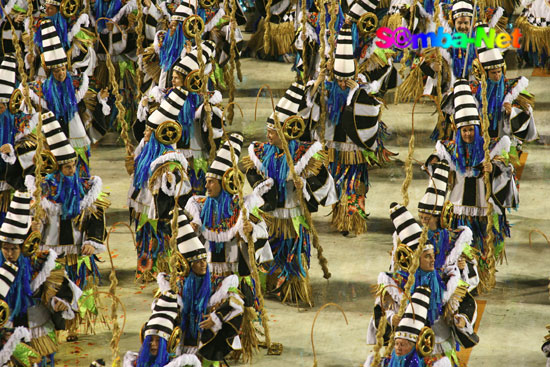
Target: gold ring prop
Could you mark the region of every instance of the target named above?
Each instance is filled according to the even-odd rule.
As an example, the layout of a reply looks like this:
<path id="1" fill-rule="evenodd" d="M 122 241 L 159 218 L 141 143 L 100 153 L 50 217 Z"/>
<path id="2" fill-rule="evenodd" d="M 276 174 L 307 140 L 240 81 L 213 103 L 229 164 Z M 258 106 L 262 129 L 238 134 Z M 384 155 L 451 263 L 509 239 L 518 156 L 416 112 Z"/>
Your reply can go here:
<path id="1" fill-rule="evenodd" d="M 413 251 L 406 245 L 402 244 L 399 244 L 394 255 L 394 261 L 399 267 L 401 269 L 408 272 L 412 262 Z"/>
<path id="2" fill-rule="evenodd" d="M 0 300 L 0 327 L 2 327 L 8 322 L 10 314 L 10 310 L 9 306 L 6 301 L 2 300 Z"/>
<path id="3" fill-rule="evenodd" d="M 205 28 L 204 20 L 199 16 L 195 14 L 188 17 L 183 23 L 183 28 L 185 36 L 190 39 L 202 34 Z"/>
<path id="4" fill-rule="evenodd" d="M 180 140 L 182 132 L 181 126 L 176 121 L 167 120 L 162 123 L 156 128 L 155 132 L 155 136 L 160 143 L 167 145 L 173 144 Z"/>
<path id="5" fill-rule="evenodd" d="M 189 91 L 191 92 L 198 93 L 200 92 L 203 86 L 203 82 L 200 75 L 200 70 L 192 70 L 186 77 L 184 83 L 185 88 Z"/>
<path id="6" fill-rule="evenodd" d="M 178 326 L 176 326 L 171 334 L 169 339 L 168 342 L 167 349 L 170 354 L 175 353 L 178 346 L 181 342 L 183 335 L 181 328 Z"/>
<path id="7" fill-rule="evenodd" d="M 367 12 L 360 17 L 357 23 L 357 27 L 361 35 L 365 35 L 369 34 L 373 32 L 377 29 L 378 24 L 378 20 L 377 16 L 373 13 L 371 12 Z"/>
<path id="8" fill-rule="evenodd" d="M 434 349 L 435 345 L 435 335 L 433 330 L 429 327 L 425 326 L 421 331 L 418 338 L 416 346 L 418 353 L 421 357 L 425 357 L 431 355 Z"/>
<path id="9" fill-rule="evenodd" d="M 240 170 L 230 167 L 224 174 L 222 178 L 222 186 L 229 194 L 233 195 L 237 194 L 244 184 L 245 176 Z"/>
<path id="10" fill-rule="evenodd" d="M 291 116 L 285 120 L 282 127 L 283 133 L 288 140 L 293 140 L 298 139 L 304 134 L 305 130 L 305 123 L 302 117 L 297 115 L 293 115 L 295 116 Z"/>
<path id="11" fill-rule="evenodd" d="M 61 3 L 60 7 L 60 11 L 62 15 L 66 18 L 70 18 L 74 17 L 77 13 L 81 5 L 80 1 L 78 0 L 63 0 Z"/>
<path id="12" fill-rule="evenodd" d="M 9 110 L 10 113 L 15 114 L 19 111 L 23 102 L 23 95 L 20 89 L 15 89 L 11 96 L 9 100 L 8 106 Z"/>

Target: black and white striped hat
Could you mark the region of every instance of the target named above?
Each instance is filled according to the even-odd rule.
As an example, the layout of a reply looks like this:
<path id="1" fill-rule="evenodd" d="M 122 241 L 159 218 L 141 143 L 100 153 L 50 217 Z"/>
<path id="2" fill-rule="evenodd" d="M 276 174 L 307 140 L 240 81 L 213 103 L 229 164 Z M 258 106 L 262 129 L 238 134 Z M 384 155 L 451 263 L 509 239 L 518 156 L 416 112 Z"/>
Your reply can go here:
<path id="1" fill-rule="evenodd" d="M 486 48 L 483 43 L 483 48 L 478 49 L 478 56 L 480 63 L 481 61 L 482 66 L 485 70 L 489 70 L 499 68 L 505 66 L 505 62 L 501 52 L 498 48 Z"/>
<path id="2" fill-rule="evenodd" d="M 197 260 L 204 259 L 207 257 L 206 249 L 201 241 L 196 234 L 192 227 L 188 218 L 182 209 L 179 209 L 178 218 L 178 226 L 177 245 L 179 253 L 183 255 L 188 262 L 192 262 Z"/>
<path id="3" fill-rule="evenodd" d="M 56 28 L 50 20 L 44 20 L 39 31 L 41 32 L 43 52 L 42 55 L 46 70 L 47 69 L 51 69 L 67 65 L 67 56 L 59 38 Z"/>
<path id="4" fill-rule="evenodd" d="M 147 323 L 144 330 L 144 337 L 151 335 L 156 335 L 168 341 L 176 324 L 176 320 L 179 312 L 177 297 L 178 296 L 171 291 L 163 292 L 156 302 L 154 306 L 152 314 Z"/>
<path id="5" fill-rule="evenodd" d="M 12 285 L 17 274 L 18 269 L 17 265 L 6 260 L 0 267 L 0 299 L 5 300 L 8 293 Z"/>
<path id="6" fill-rule="evenodd" d="M 473 17 L 473 4 L 468 1 L 460 0 L 452 3 L 452 19 L 456 19 L 460 17 Z"/>
<path id="7" fill-rule="evenodd" d="M 27 237 L 31 223 L 31 216 L 30 212 L 31 200 L 31 194 L 28 192 L 16 191 L 9 205 L 5 219 L 0 228 L 0 241 L 15 244 L 22 244 Z"/>
<path id="8" fill-rule="evenodd" d="M 188 1 L 183 1 L 175 10 L 173 14 L 171 15 L 170 20 L 174 20 L 178 21 L 183 22 L 190 16 L 194 14 L 195 14 L 196 7 L 197 6 Z"/>
<path id="9" fill-rule="evenodd" d="M 356 21 L 362 16 L 367 13 L 373 13 L 375 12 L 379 2 L 379 0 L 355 0 L 352 4 L 348 13 L 349 16 Z"/>
<path id="10" fill-rule="evenodd" d="M 187 75 L 193 71 L 200 69 L 198 58 L 198 51 L 196 47 L 190 52 L 188 53 L 178 61 L 176 63 L 173 67 L 174 70 L 183 74 L 183 75 Z M 212 59 L 215 55 L 215 46 L 214 42 L 208 40 L 203 42 L 201 46 L 202 52 L 202 60 L 205 65 L 209 64 Z"/>
<path id="11" fill-rule="evenodd" d="M 147 121 L 147 125 L 152 128 L 155 129 L 161 124 L 166 121 L 178 121 L 178 116 L 187 98 L 187 91 L 184 90 L 183 87 L 177 87 L 173 88 L 166 98 L 162 101 L 160 105 L 149 117 Z"/>
<path id="12" fill-rule="evenodd" d="M 421 286 L 416 288 L 414 293 L 411 297 L 410 303 L 407 306 L 404 314 L 395 331 L 394 338 L 405 339 L 416 343 L 421 330 L 427 325 L 427 317 L 430 301 L 431 291 L 429 287 Z"/>
<path id="13" fill-rule="evenodd" d="M 44 3 L 46 5 L 53 5 L 59 7 L 61 6 L 61 1 L 51 0 L 45 0 Z"/>
<path id="14" fill-rule="evenodd" d="M 238 162 L 244 139 L 243 135 L 239 133 L 231 133 L 229 136 L 229 140 L 224 143 L 222 147 L 218 150 L 217 154 L 214 160 L 210 166 L 206 174 L 206 178 L 213 178 L 221 180 L 224 174 L 229 168 L 233 167 L 231 153 L 229 143 L 233 146 L 236 161 Z"/>
<path id="15" fill-rule="evenodd" d="M 267 129 L 275 129 L 274 113 L 277 113 L 277 117 L 281 125 L 286 121 L 289 117 L 298 115 L 299 109 L 305 95 L 305 86 L 298 82 L 294 82 L 287 90 L 282 98 L 278 102 L 275 108 L 275 112 L 271 114 L 267 121 Z"/>
<path id="16" fill-rule="evenodd" d="M 347 135 L 355 144 L 364 149 L 374 151 L 378 148 L 379 144 L 378 138 L 380 125 L 379 118 L 382 103 L 366 90 L 361 88 L 356 93 L 352 100 L 353 102 L 353 107 L 344 109 L 341 120 Z"/>
<path id="17" fill-rule="evenodd" d="M 426 190 L 425 194 L 418 204 L 418 211 L 424 213 L 434 215 L 440 215 L 442 211 L 446 196 L 447 187 L 448 183 L 449 167 L 448 163 L 445 161 L 439 161 L 433 165 L 433 174 L 430 179 L 428 187 Z"/>
<path id="18" fill-rule="evenodd" d="M 10 55 L 5 55 L 0 64 L 0 103 L 8 103 L 15 88 L 16 82 L 16 67 L 17 69 L 16 61 L 14 57 Z"/>
<path id="19" fill-rule="evenodd" d="M 356 70 L 355 59 L 354 57 L 351 25 L 345 23 L 342 27 L 338 35 L 335 53 L 335 58 L 333 70 L 335 78 L 341 80 L 350 79 L 355 78 Z"/>
<path id="20" fill-rule="evenodd" d="M 454 104 L 455 111 L 454 116 L 454 122 L 457 128 L 458 129 L 464 126 L 473 125 L 480 125 L 480 121 L 479 114 L 476 102 L 471 90 L 469 83 L 466 79 L 459 79 L 455 81 L 453 92 Z"/>
<path id="21" fill-rule="evenodd" d="M 42 130 L 46 138 L 50 150 L 56 159 L 57 164 L 60 166 L 71 161 L 76 160 L 77 157 L 74 149 L 70 144 L 59 123 L 52 112 L 50 111 L 42 114 L 42 122 L 43 120 Z"/>
<path id="22" fill-rule="evenodd" d="M 409 211 L 403 206 L 394 202 L 390 206 L 390 218 L 391 218 L 396 231 L 401 243 L 407 246 L 414 251 L 418 245 L 422 230 L 420 226 Z M 424 251 L 434 247 L 427 242 L 424 247 Z"/>

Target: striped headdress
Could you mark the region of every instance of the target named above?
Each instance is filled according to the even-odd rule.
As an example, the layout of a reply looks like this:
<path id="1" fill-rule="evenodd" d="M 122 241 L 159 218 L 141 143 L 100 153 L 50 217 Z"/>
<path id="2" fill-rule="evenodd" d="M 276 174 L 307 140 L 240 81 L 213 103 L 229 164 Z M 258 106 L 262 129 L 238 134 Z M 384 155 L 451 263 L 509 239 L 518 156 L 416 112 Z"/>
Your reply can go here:
<path id="1" fill-rule="evenodd" d="M 156 335 L 168 341 L 176 324 L 176 319 L 179 313 L 178 301 L 177 300 L 177 295 L 170 291 L 166 291 L 157 300 L 155 306 L 154 304 L 153 312 L 146 325 L 144 331 L 144 337 L 151 335 Z"/>
<path id="2" fill-rule="evenodd" d="M 422 231 L 421 227 L 414 218 L 407 208 L 394 202 L 390 206 L 390 218 L 391 218 L 396 231 L 401 243 L 407 246 L 414 251 L 418 245 L 420 236 Z M 434 247 L 427 242 L 424 247 L 424 251 Z"/>
<path id="3" fill-rule="evenodd" d="M 339 34 L 338 34 L 335 52 L 335 58 L 333 70 L 335 78 L 339 80 L 351 79 L 355 78 L 356 67 L 353 49 L 353 44 L 351 26 L 345 23 L 342 27 Z"/>
<path id="4" fill-rule="evenodd" d="M 188 53 L 178 61 L 176 63 L 173 67 L 174 70 L 183 74 L 183 75 L 187 75 L 193 71 L 200 69 L 198 58 L 198 51 L 195 47 L 191 52 Z M 207 40 L 202 43 L 202 60 L 206 66 L 210 62 L 215 55 L 215 45 L 213 41 Z"/>
<path id="5" fill-rule="evenodd" d="M 442 211 L 446 196 L 447 187 L 448 183 L 449 167 L 448 163 L 445 161 L 441 161 L 433 165 L 434 169 L 424 196 L 420 201 L 418 205 L 418 211 L 423 213 L 435 215 L 440 215 Z"/>
<path id="6" fill-rule="evenodd" d="M 457 128 L 458 129 L 464 126 L 473 125 L 480 125 L 479 113 L 477 107 L 477 105 L 471 90 L 469 83 L 466 79 L 457 79 L 454 85 L 453 93 L 455 113 L 454 116 L 454 122 Z"/>
<path id="7" fill-rule="evenodd" d="M 173 88 L 166 98 L 162 101 L 160 105 L 149 117 L 147 121 L 147 125 L 152 128 L 155 129 L 161 124 L 166 121 L 178 121 L 178 116 L 187 98 L 187 91 L 184 90 L 183 87 L 177 87 Z"/>
<path id="8" fill-rule="evenodd" d="M 190 16 L 196 13 L 196 3 L 193 1 L 183 1 L 175 10 L 173 14 L 171 15 L 170 20 L 170 21 L 174 20 L 178 21 L 183 22 Z"/>
<path id="9" fill-rule="evenodd" d="M 471 2 L 462 0 L 460 0 L 453 3 L 451 13 L 452 11 L 452 16 L 453 20 L 458 18 L 461 17 L 473 17 L 473 6 Z"/>
<path id="10" fill-rule="evenodd" d="M 294 82 L 287 90 L 282 98 L 278 102 L 275 108 L 275 112 L 271 114 L 267 121 L 267 129 L 275 129 L 274 113 L 277 113 L 277 117 L 281 125 L 281 127 L 289 117 L 298 115 L 299 109 L 305 95 L 305 89 L 304 85 L 297 82 Z"/>
<path id="11" fill-rule="evenodd" d="M 220 180 L 221 180 L 224 174 L 229 168 L 233 167 L 231 153 L 229 143 L 233 147 L 236 161 L 238 162 L 244 138 L 242 134 L 238 133 L 231 133 L 229 136 L 229 140 L 225 142 L 221 148 L 219 149 L 215 158 L 208 170 L 206 177 L 214 178 Z"/>
<path id="12" fill-rule="evenodd" d="M 32 195 L 28 192 L 16 191 L 9 205 L 5 219 L 0 228 L 0 242 L 7 242 L 13 244 L 22 244 L 27 237 L 31 223 L 31 219 L 30 208 Z"/>
<path id="13" fill-rule="evenodd" d="M 67 65 L 67 56 L 59 38 L 56 28 L 50 20 L 44 20 L 40 29 L 42 40 L 43 53 L 42 54 L 44 63 L 46 69 L 51 69 Z"/>
<path id="14" fill-rule="evenodd" d="M 360 17 L 367 13 L 373 13 L 375 12 L 379 2 L 378 0 L 355 0 L 352 4 L 348 13 L 349 16 L 355 21 L 359 20 Z"/>
<path id="15" fill-rule="evenodd" d="M 42 131 L 46 137 L 47 143 L 51 152 L 55 157 L 58 165 L 61 166 L 61 165 L 77 159 L 76 153 L 74 149 L 70 144 L 58 121 L 56 119 L 53 112 L 49 111 L 42 114 L 43 125 L 42 126 Z"/>
<path id="16" fill-rule="evenodd" d="M 16 61 L 14 57 L 10 55 L 5 55 L 2 60 L 0 64 L 0 102 L 4 103 L 8 103 L 15 88 L 16 82 L 16 67 L 17 69 Z"/>
<path id="17" fill-rule="evenodd" d="M 416 343 L 419 335 L 424 326 L 427 326 L 427 315 L 430 303 L 431 289 L 425 286 L 421 286 L 416 288 L 414 293 L 411 297 L 411 301 L 407 306 L 404 314 L 395 331 L 394 337 L 395 339 L 399 338 L 408 340 Z"/>
<path id="18" fill-rule="evenodd" d="M 182 209 L 180 209 L 178 215 L 178 226 L 177 245 L 179 253 L 183 255 L 188 262 L 191 262 L 202 259 L 206 259 L 207 256 L 206 249 L 203 244 L 194 231 L 189 220 Z"/>

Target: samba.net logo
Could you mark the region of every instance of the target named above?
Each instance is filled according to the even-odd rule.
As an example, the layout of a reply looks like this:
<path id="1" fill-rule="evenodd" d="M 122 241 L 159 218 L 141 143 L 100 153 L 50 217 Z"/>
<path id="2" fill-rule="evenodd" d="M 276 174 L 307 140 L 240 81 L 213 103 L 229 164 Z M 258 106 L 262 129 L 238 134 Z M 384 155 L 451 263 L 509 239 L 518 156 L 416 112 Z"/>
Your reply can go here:
<path id="1" fill-rule="evenodd" d="M 376 35 L 380 39 L 376 41 L 376 45 L 381 48 L 389 48 L 393 47 L 401 49 L 409 47 L 413 49 L 432 47 L 453 48 L 467 48 L 469 44 L 474 44 L 476 48 L 481 47 L 483 43 L 488 48 L 506 48 L 511 46 L 515 48 L 520 48 L 519 40 L 522 36 L 520 30 L 516 28 L 511 34 L 503 32 L 497 34 L 495 29 L 491 29 L 487 33 L 485 28 L 481 27 L 477 28 L 472 36 L 459 32 L 451 34 L 445 32 L 443 27 L 439 27 L 436 33 L 432 32 L 426 33 L 412 34 L 408 28 L 402 27 L 393 30 L 389 28 L 383 27 L 378 29 Z"/>

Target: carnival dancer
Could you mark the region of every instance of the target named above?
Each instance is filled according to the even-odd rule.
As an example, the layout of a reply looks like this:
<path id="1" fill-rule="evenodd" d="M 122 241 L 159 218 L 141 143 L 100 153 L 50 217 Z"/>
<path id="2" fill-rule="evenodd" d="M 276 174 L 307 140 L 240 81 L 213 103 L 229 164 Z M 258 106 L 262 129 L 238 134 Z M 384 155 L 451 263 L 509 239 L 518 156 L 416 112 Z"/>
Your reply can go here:
<path id="1" fill-rule="evenodd" d="M 53 23 L 49 22 L 41 26 L 44 51 L 42 54 L 45 68 L 50 75 L 42 82 L 34 82 L 30 84 L 30 96 L 37 110 L 39 106 L 44 110 L 51 111 L 61 126 L 71 145 L 77 154 L 77 172 L 82 177 L 90 177 L 89 164 L 91 140 L 87 133 L 83 119 L 79 111 L 79 104 L 84 107 L 84 98 L 89 86 L 89 80 L 88 75 L 74 76 L 69 73 L 67 65 L 68 59 Z M 97 126 L 97 131 L 104 131 L 105 116 L 110 114 L 110 108 L 107 104 L 108 90 L 104 89 L 97 96 L 97 103 L 93 115 L 92 124 Z"/>
<path id="2" fill-rule="evenodd" d="M 18 106 L 13 103 L 18 97 L 19 90 L 15 89 L 16 85 L 16 59 L 11 55 L 5 55 L 0 64 L 0 82 L 2 86 L 0 93 L 0 196 L 0 225 L 3 221 L 11 199 L 12 190 L 25 188 L 23 184 L 25 171 L 32 163 L 25 157 L 20 147 L 23 143 L 23 139 L 29 135 L 35 127 L 38 115 L 34 113 L 28 114 L 20 111 Z"/>
<path id="3" fill-rule="evenodd" d="M 237 275 L 231 275 L 227 277 L 216 287 L 212 284 L 207 259 L 206 249 L 195 233 L 187 217 L 181 208 L 178 213 L 178 225 L 177 244 L 179 253 L 183 256 L 189 265 L 190 270 L 189 274 L 181 283 L 180 293 L 182 298 L 183 306 L 180 326 L 184 336 L 182 340 L 182 349 L 184 353 L 196 354 L 202 358 L 203 366 L 217 366 L 231 351 L 240 349 L 241 344 L 239 335 L 244 309 L 244 304 L 238 289 L 239 283 Z"/>
<path id="4" fill-rule="evenodd" d="M 265 202 L 261 208 L 268 227 L 269 240 L 274 257 L 274 263 L 270 270 L 269 284 L 273 283 L 268 290 L 280 294 L 283 302 L 296 302 L 301 301 L 309 305 L 313 303 L 308 274 L 311 244 L 310 239 L 310 232 L 300 205 L 299 195 L 303 194 L 310 211 L 316 211 L 319 204 L 324 206 L 333 205 L 337 201 L 333 179 L 326 168 L 327 156 L 319 142 L 309 143 L 293 140 L 301 137 L 297 134 L 287 137 L 289 149 L 298 179 L 294 180 L 290 175 L 289 167 L 283 149 L 283 143 L 276 129 L 274 119 L 278 119 L 282 126 L 292 127 L 296 119 L 301 119 L 298 115 L 299 103 L 304 97 L 304 86 L 294 82 L 276 106 L 275 111 L 267 120 L 267 133 L 268 143 L 254 142 L 248 148 L 249 156 L 243 159 L 244 166 L 247 171 L 247 177 L 252 187 L 261 195 Z"/>
<path id="5" fill-rule="evenodd" d="M 157 273 L 163 270 L 168 270 L 166 261 L 164 261 L 167 242 L 170 236 L 169 212 L 174 208 L 176 198 L 180 203 L 180 207 L 183 207 L 191 190 L 191 185 L 187 176 L 188 163 L 183 153 L 176 151 L 175 147 L 181 136 L 181 127 L 178 123 L 178 116 L 187 98 L 187 93 L 181 86 L 172 89 L 156 110 L 148 118 L 144 136 L 134 153 L 134 162 L 130 170 L 133 175 L 128 197 L 128 203 L 131 217 L 136 229 L 137 252 L 138 262 L 136 277 L 148 282 Z"/>
<path id="6" fill-rule="evenodd" d="M 10 310 L 9 321 L 5 327 L 15 328 L 23 326 L 31 330 L 31 339 L 30 344 L 37 353 L 43 365 L 53 364 L 55 354 L 58 350 L 58 338 L 55 331 L 65 330 L 65 323 L 74 319 L 79 311 L 78 301 L 82 293 L 80 289 L 71 281 L 67 277 L 62 269 L 56 269 L 56 254 L 53 250 L 37 251 L 35 244 L 36 238 L 29 234 L 31 227 L 31 217 L 30 212 L 31 196 L 29 192 L 16 191 L 13 198 L 5 220 L 0 229 L 1 256 L 0 256 L 3 290 L 9 289 L 5 298 Z M 13 283 L 8 287 L 7 283 L 10 279 Z"/>
<path id="7" fill-rule="evenodd" d="M 239 201 L 238 193 L 235 193 L 234 182 L 229 178 L 234 171 L 229 143 L 233 146 L 236 162 L 242 149 L 243 137 L 240 133 L 230 133 L 229 138 L 218 152 L 206 175 L 207 196 L 194 195 L 190 198 L 185 208 L 193 218 L 191 225 L 206 239 L 213 286 L 217 286 L 228 276 L 234 274 L 239 276 L 240 283 L 239 288 L 244 297 L 245 313 L 243 325 L 252 326 L 247 329 L 254 333 L 253 321 L 257 319 L 255 307 L 256 303 L 256 285 L 251 275 L 251 260 L 261 264 L 274 260 L 268 240 L 268 234 L 266 224 L 259 214 L 259 207 L 264 204 L 257 191 L 243 198 L 248 220 L 245 224 Z M 242 335 L 242 340 L 244 360 L 250 360 L 252 349 L 257 346 L 257 338 L 252 335 Z M 255 256 L 254 260 L 249 258 L 247 237 L 250 233 L 254 242 Z"/>
<path id="8" fill-rule="evenodd" d="M 57 165 L 57 170 L 47 175 L 42 190 L 43 198 L 40 204 L 47 214 L 44 220 L 42 229 L 43 237 L 41 249 L 54 251 L 57 255 L 57 262 L 64 267 L 69 277 L 84 293 L 86 297 L 91 297 L 95 287 L 99 284 L 99 272 L 96 255 L 105 251 L 105 211 L 110 205 L 107 194 L 102 192 L 102 182 L 100 177 L 94 176 L 87 178 L 80 177 L 76 171 L 77 159 L 76 153 L 69 143 L 59 123 L 52 112 L 47 112 L 42 115 L 43 123 L 43 131 L 52 154 L 55 158 Z M 87 321 L 96 314 L 95 306 L 86 307 L 82 305 L 82 310 L 75 322 L 70 324 L 68 340 L 73 341 L 77 339 L 76 330 L 80 319 Z"/>
<path id="9" fill-rule="evenodd" d="M 505 209 L 518 207 L 519 199 L 518 191 L 515 181 L 513 166 L 503 156 L 510 151 L 510 139 L 506 136 L 490 142 L 490 161 L 485 160 L 483 145 L 484 141 L 480 127 L 480 120 L 473 95 L 467 80 L 460 79 L 455 82 L 454 89 L 454 102 L 455 110 L 454 119 L 457 131 L 454 141 L 438 141 L 436 145 L 436 152 L 428 160 L 426 165 L 430 170 L 432 164 L 440 160 L 446 160 L 450 165 L 450 169 L 454 174 L 454 185 L 451 189 L 449 200 L 453 205 L 450 228 L 456 229 L 460 226 L 467 226 L 473 231 L 473 238 L 472 245 L 478 252 L 478 262 L 482 283 L 487 274 L 486 266 L 488 246 L 494 246 L 494 255 L 497 260 L 504 256 L 504 238 L 510 236 L 510 227 L 506 217 Z M 488 218 L 486 195 L 486 188 L 483 176 L 484 172 L 490 172 L 491 195 L 489 199 L 493 205 L 492 217 Z M 487 220 L 492 220 L 499 224 L 492 227 L 495 239 L 493 244 L 487 243 L 487 237 L 486 228 Z"/>

